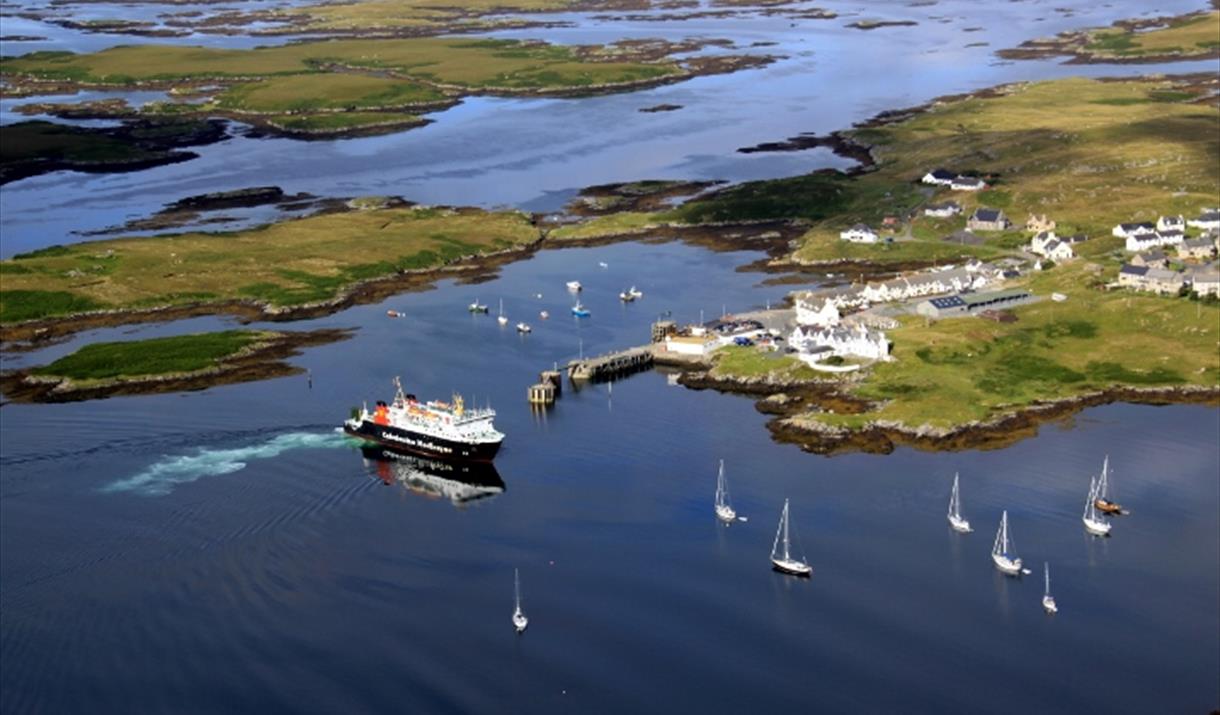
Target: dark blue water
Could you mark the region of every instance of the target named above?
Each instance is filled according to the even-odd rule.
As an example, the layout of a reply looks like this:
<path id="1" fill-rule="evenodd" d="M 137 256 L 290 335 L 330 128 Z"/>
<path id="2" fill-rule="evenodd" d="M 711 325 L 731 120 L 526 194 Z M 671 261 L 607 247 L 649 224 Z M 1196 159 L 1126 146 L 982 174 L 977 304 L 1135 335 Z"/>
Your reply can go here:
<path id="1" fill-rule="evenodd" d="M 673 386 L 659 371 L 565 393 L 554 409 L 539 414 L 525 403 L 525 387 L 555 359 L 643 341 L 654 315 L 667 309 L 684 318 L 763 303 L 782 292 L 733 269 L 757 256 L 681 246 L 625 244 L 545 253 L 506 268 L 495 282 L 406 295 L 304 324 L 359 327 L 356 339 L 310 350 L 295 362 L 312 370 L 313 387 L 301 376 L 189 393 L 48 406 L 5 405 L 0 412 L 0 708 L 8 712 L 516 712 L 733 711 L 1072 712 L 1098 707 L 1100 688 L 1106 712 L 1202 712 L 1219 705 L 1220 583 L 1220 411 L 1204 407 L 1103 406 L 999 451 L 816 457 L 772 442 L 750 400 Z M 352 404 L 387 396 L 395 374 L 420 395 L 490 401 L 508 438 L 495 464 L 503 491 L 462 502 L 402 467 L 374 462 L 333 432 Z M 1118 497 L 1131 511 L 1104 541 L 1085 536 L 1079 519 L 1088 479 L 1109 453 Z M 1059 615 L 1043 615 L 1041 578 L 1005 579 L 990 565 L 989 552 L 1001 509 L 1008 509 L 1017 551 L 1032 568 L 1049 559 Z M 815 575 L 805 582 L 772 573 L 767 559 L 784 498 Z M 717 461 L 723 458 L 741 522 L 727 528 L 715 522 L 711 504 Z M 977 532 L 963 537 L 950 531 L 944 515 L 953 472 L 961 471 L 964 510 Z M 464 311 L 475 297 L 535 326 L 527 338 Z M 564 281 L 580 279 L 594 317 L 580 324 L 568 317 Z M 98 333 L 96 337 L 136 337 L 225 324 L 213 319 Z M 520 568 L 530 630 L 516 637 L 511 624 L 513 568 Z M 646 295 L 624 307 L 614 295 L 634 282 Z"/>

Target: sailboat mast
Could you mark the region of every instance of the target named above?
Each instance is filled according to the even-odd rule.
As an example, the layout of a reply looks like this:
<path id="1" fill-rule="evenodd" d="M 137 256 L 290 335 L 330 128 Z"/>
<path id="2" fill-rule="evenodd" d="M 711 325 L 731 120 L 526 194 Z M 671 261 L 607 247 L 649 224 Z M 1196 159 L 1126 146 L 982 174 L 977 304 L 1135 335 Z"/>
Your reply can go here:
<path id="1" fill-rule="evenodd" d="M 783 519 L 784 543 L 784 556 L 785 560 L 789 560 L 790 556 L 789 523 L 789 505 L 786 499 L 784 508 Z"/>
<path id="2" fill-rule="evenodd" d="M 514 568 L 515 580 L 515 607 L 518 612 L 520 609 L 520 596 L 519 573 L 519 569 Z"/>
<path id="3" fill-rule="evenodd" d="M 1045 583 L 1045 593 L 1048 597 L 1050 595 L 1049 580 L 1049 562 L 1044 563 Z"/>

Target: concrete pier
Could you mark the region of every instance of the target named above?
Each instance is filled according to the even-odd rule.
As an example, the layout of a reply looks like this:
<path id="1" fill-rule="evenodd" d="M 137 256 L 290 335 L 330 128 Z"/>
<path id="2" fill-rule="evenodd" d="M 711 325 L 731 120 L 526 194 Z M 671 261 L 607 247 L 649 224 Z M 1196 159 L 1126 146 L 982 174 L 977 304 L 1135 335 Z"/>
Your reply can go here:
<path id="1" fill-rule="evenodd" d="M 606 379 L 619 375 L 626 374 L 649 368 L 653 364 L 654 352 L 649 346 L 644 348 L 633 348 L 596 357 L 571 362 L 567 366 L 568 378 L 574 381 L 590 381 Z"/>

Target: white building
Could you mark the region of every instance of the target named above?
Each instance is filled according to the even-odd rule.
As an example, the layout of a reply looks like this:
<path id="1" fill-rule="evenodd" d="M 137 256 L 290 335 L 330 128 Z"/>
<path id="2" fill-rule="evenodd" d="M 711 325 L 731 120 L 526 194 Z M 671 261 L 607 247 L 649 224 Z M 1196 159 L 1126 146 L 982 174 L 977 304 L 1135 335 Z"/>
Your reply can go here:
<path id="1" fill-rule="evenodd" d="M 698 356 L 702 356 L 710 354 L 712 350 L 719 346 L 718 340 L 713 336 L 705 334 L 700 336 L 679 336 L 673 335 L 665 337 L 665 346 L 667 351 L 678 354 Z"/>
<path id="2" fill-rule="evenodd" d="M 1030 248 L 1031 252 L 1055 261 L 1064 261 L 1076 257 L 1069 243 L 1058 238 L 1053 231 L 1044 231 L 1037 233 L 1031 241 Z"/>
<path id="3" fill-rule="evenodd" d="M 840 238 L 846 241 L 858 243 L 876 243 L 879 239 L 878 234 L 865 224 L 857 224 L 846 230 L 840 232 Z"/>
<path id="4" fill-rule="evenodd" d="M 1198 218 L 1187 221 L 1189 226 L 1205 230 L 1209 230 L 1220 229 L 1220 209 L 1204 209 Z"/>
<path id="5" fill-rule="evenodd" d="M 1155 247 L 1180 245 L 1184 240 L 1184 235 L 1182 231 L 1174 230 L 1168 230 L 1163 232 L 1157 232 L 1133 234 L 1126 237 L 1125 250 L 1135 252 L 1144 251 Z"/>
<path id="6" fill-rule="evenodd" d="M 843 357 L 857 357 L 875 360 L 889 360 L 889 344 L 884 332 L 870 329 L 863 325 L 858 325 L 853 328 L 842 327 L 834 328 L 797 327 L 790 335 L 790 344 L 797 349 L 799 358 L 808 363 L 816 362 L 831 355 Z M 818 349 L 829 347 L 829 351 Z"/>
<path id="7" fill-rule="evenodd" d="M 1156 223 L 1156 227 L 1157 231 L 1162 231 L 1173 230 L 1184 231 L 1186 227 L 1184 219 L 1181 215 L 1176 216 L 1160 216 Z"/>
<path id="8" fill-rule="evenodd" d="M 1144 222 L 1139 223 L 1122 223 L 1115 226 L 1112 230 L 1112 235 L 1121 238 L 1127 238 L 1133 236 L 1151 235 L 1156 233 L 1156 228 L 1153 223 Z"/>
<path id="9" fill-rule="evenodd" d="M 950 189 L 957 191 L 979 191 L 987 187 L 985 182 L 979 178 L 959 176 L 954 179 L 950 184 Z"/>
<path id="10" fill-rule="evenodd" d="M 838 326 L 841 320 L 841 315 L 836 302 L 829 298 L 822 298 L 820 304 L 815 300 L 802 299 L 798 298 L 795 302 L 796 319 L 798 324 L 806 326 Z"/>
<path id="11" fill-rule="evenodd" d="M 941 218 L 949 218 L 962 213 L 962 207 L 957 203 L 953 201 L 949 201 L 941 204 L 930 204 L 923 209 L 926 216 Z"/>
<path id="12" fill-rule="evenodd" d="M 921 181 L 926 184 L 933 185 L 949 186 L 958 177 L 955 173 L 942 168 L 939 168 L 929 172 L 922 177 Z"/>

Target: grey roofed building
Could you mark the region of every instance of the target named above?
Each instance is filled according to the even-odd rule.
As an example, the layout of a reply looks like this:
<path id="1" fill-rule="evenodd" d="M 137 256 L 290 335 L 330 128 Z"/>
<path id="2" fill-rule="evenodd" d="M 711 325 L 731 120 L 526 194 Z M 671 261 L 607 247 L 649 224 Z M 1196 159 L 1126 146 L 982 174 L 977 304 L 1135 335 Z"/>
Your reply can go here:
<path id="1" fill-rule="evenodd" d="M 961 314 L 974 314 L 984 310 L 1017 306 L 1033 301 L 1035 297 L 1026 289 L 1010 289 L 998 291 L 974 293 L 961 293 L 949 296 L 931 298 L 918 304 L 915 309 L 918 314 L 937 318 Z"/>
<path id="2" fill-rule="evenodd" d="M 1007 229 L 1011 225 L 1001 209 L 978 207 L 968 220 L 967 227 L 971 230 L 979 230 L 998 231 Z"/>
<path id="3" fill-rule="evenodd" d="M 1146 267 L 1157 266 L 1164 267 L 1170 258 L 1161 250 L 1152 250 L 1140 253 L 1132 257 L 1131 264 L 1135 266 L 1141 266 Z"/>
<path id="4" fill-rule="evenodd" d="M 1144 277 L 1151 267 L 1145 266 L 1127 264 L 1123 264 L 1120 269 L 1120 278 L 1125 275 L 1127 276 Z"/>

